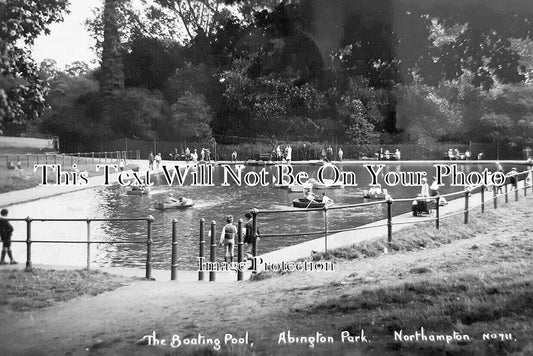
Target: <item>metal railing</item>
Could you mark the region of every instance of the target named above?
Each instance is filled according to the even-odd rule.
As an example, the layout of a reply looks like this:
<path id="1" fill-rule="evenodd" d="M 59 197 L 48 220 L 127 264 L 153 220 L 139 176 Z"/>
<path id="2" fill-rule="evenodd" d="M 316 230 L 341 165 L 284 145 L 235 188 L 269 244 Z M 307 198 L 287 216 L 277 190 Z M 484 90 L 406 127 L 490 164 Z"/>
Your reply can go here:
<path id="1" fill-rule="evenodd" d="M 306 213 L 319 211 L 323 212 L 323 229 L 316 231 L 274 234 L 263 234 L 262 237 L 317 236 L 324 236 L 324 252 L 328 252 L 328 236 L 335 233 L 368 229 L 387 226 L 387 241 L 392 243 L 393 226 L 398 225 L 412 224 L 420 222 L 431 221 L 435 221 L 436 230 L 440 228 L 441 220 L 453 216 L 461 214 L 464 216 L 463 220 L 466 225 L 469 221 L 469 213 L 473 208 L 481 207 L 481 212 L 484 213 L 486 204 L 485 193 L 490 186 L 479 185 L 469 189 L 465 189 L 460 191 L 447 194 L 434 196 L 435 197 L 391 199 L 347 205 L 308 209 L 264 210 L 259 210 L 255 209 L 251 211 L 254 223 L 254 236 L 257 236 L 257 221 L 258 215 L 298 213 Z M 359 208 L 387 204 L 386 214 L 384 215 L 385 221 L 378 220 L 373 223 L 357 227 L 342 229 L 329 229 L 328 222 L 328 211 L 335 210 L 341 210 Z M 404 202 L 411 202 L 417 199 L 422 199 L 426 200 L 428 204 L 433 203 L 434 207 L 428 216 L 423 219 L 418 218 L 405 221 L 393 222 L 393 205 Z M 521 172 L 518 172 L 515 176 L 516 188 L 514 189 L 515 201 L 519 199 L 519 190 L 522 189 L 526 197 L 528 188 L 532 188 L 533 194 L 533 183 L 527 176 L 532 174 L 533 169 Z M 464 197 L 464 209 L 455 212 L 442 215 L 440 210 L 440 200 L 445 197 L 448 201 L 455 197 Z M 493 194 L 492 198 L 495 210 L 497 208 L 498 198 L 504 196 L 506 204 L 508 201 L 509 189 L 511 176 L 506 176 L 505 182 L 501 187 L 493 186 Z M 470 197 L 475 192 L 480 191 L 481 202 L 472 206 Z M 526 176 L 522 179 L 523 187 L 518 188 L 519 176 Z M 254 241 L 253 256 L 256 256 L 257 249 L 256 238 Z"/>
<path id="2" fill-rule="evenodd" d="M 7 167 L 11 166 L 21 168 L 25 166 L 29 168 L 36 164 L 60 164 L 63 166 L 70 164 L 71 165 L 89 164 L 118 162 L 121 160 L 125 160 L 140 159 L 140 150 L 135 151 L 121 151 L 99 152 L 92 152 L 58 153 L 38 153 L 16 154 L 8 154 L 2 155 L 5 160 Z"/>
<path id="3" fill-rule="evenodd" d="M 29 217 L 25 218 L 10 218 L 9 221 L 26 221 L 26 240 L 11 240 L 15 243 L 26 243 L 26 271 L 30 271 L 33 269 L 32 262 L 32 244 L 85 244 L 87 248 L 86 253 L 86 268 L 90 271 L 91 259 L 91 253 L 90 248 L 92 244 L 146 244 L 146 256 L 145 275 L 146 279 L 152 279 L 152 247 L 153 243 L 152 234 L 152 226 L 154 219 L 151 215 L 145 218 L 117 218 L 113 219 L 97 218 L 76 219 L 34 218 Z M 112 222 L 115 221 L 146 221 L 147 226 L 146 240 L 110 241 L 96 240 L 91 240 L 91 222 Z M 86 240 L 32 240 L 32 222 L 86 222 Z"/>

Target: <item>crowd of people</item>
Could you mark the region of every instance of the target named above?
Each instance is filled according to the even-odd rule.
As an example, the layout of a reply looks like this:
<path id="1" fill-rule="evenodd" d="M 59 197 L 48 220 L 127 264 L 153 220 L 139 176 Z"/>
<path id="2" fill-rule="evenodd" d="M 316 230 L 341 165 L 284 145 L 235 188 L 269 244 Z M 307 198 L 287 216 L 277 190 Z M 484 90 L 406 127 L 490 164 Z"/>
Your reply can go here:
<path id="1" fill-rule="evenodd" d="M 465 150 L 464 154 L 458 151 L 460 150 L 456 149 L 450 148 L 446 154 L 444 155 L 450 160 L 471 160 L 472 158 L 472 154 L 469 150 Z M 484 154 L 481 152 L 479 152 L 476 157 L 478 161 L 479 160 L 483 159 Z"/>
<path id="2" fill-rule="evenodd" d="M 380 151 L 375 154 L 378 160 L 382 161 L 385 160 L 401 160 L 401 153 L 399 149 L 397 148 L 394 153 L 393 153 L 387 149 L 380 148 Z"/>

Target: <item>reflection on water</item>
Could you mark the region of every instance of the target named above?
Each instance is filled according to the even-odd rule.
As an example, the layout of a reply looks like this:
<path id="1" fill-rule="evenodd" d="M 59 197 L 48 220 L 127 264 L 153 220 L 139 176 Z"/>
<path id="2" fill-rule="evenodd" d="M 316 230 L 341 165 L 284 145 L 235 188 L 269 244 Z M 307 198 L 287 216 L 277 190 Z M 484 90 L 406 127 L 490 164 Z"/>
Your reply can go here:
<path id="1" fill-rule="evenodd" d="M 216 222 L 216 239 L 225 221 L 226 215 L 233 215 L 236 221 L 240 218 L 244 219 L 244 213 L 255 207 L 264 210 L 279 210 L 290 209 L 292 200 L 301 195 L 271 186 L 263 187 L 236 186 L 222 187 L 222 168 L 216 167 L 214 176 L 215 187 L 194 187 L 187 184 L 182 187 L 156 186 L 147 196 L 127 196 L 125 187 L 99 187 L 10 207 L 10 217 L 23 218 L 27 216 L 34 218 L 145 218 L 150 215 L 154 216 L 153 231 L 153 248 L 154 268 L 168 268 L 170 264 L 172 219 L 177 219 L 178 223 L 180 269 L 195 269 L 198 249 L 199 231 L 199 218 L 206 218 L 206 233 L 212 220 Z M 91 244 L 91 261 L 99 265 L 144 266 L 146 258 L 147 221 L 90 222 L 90 238 L 94 241 L 141 241 L 143 244 Z M 85 241 L 87 237 L 87 222 L 32 222 L 32 239 L 36 242 L 32 250 L 33 263 L 83 265 L 86 260 L 86 245 L 60 244 L 39 244 L 38 240 L 76 240 Z M 312 212 L 259 215 L 258 222 L 262 234 L 298 233 L 324 230 L 323 212 Z M 386 217 L 386 205 L 382 204 L 368 207 L 328 211 L 328 228 L 337 230 L 354 227 Z M 362 191 L 368 187 L 371 177 L 364 167 L 357 165 L 339 165 L 340 170 L 356 172 L 358 186 L 327 190 L 327 195 L 334 200 L 336 205 L 353 204 L 363 202 Z M 311 239 L 317 236 L 285 236 L 260 239 L 258 251 L 264 253 Z M 196 205 L 185 210 L 156 210 L 153 205 L 168 195 L 183 196 L 194 200 Z M 389 171 L 427 171 L 429 177 L 434 175 L 432 167 L 425 165 L 389 165 L 380 173 L 381 177 Z M 406 187 L 402 186 L 386 187 L 394 198 L 414 197 L 418 192 L 420 187 Z M 26 236 L 26 222 L 13 222 L 15 229 L 14 239 L 21 240 Z M 22 261 L 25 256 L 25 244 L 14 244 L 15 257 Z M 409 211 L 410 202 L 393 204 L 394 214 Z M 307 171 L 311 177 L 316 176 L 317 166 L 295 166 L 295 171 Z M 462 189 L 447 185 L 441 188 L 441 194 Z M 478 165 L 464 166 L 465 172 L 485 169 Z M 258 171 L 264 167 L 246 167 L 246 171 Z M 272 178 L 275 168 L 266 166 L 267 171 Z M 206 235 L 206 253 L 209 249 L 209 239 Z M 217 253 L 222 256 L 221 248 Z"/>

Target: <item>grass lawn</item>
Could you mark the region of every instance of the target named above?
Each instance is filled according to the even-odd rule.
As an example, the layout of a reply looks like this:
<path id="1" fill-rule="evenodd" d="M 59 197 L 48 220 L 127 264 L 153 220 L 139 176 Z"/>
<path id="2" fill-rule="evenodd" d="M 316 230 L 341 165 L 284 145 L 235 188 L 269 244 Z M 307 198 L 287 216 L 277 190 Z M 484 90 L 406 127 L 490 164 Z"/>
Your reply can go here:
<path id="1" fill-rule="evenodd" d="M 35 269 L 31 272 L 15 269 L 0 270 L 0 312 L 10 311 L 31 311 L 39 308 L 43 308 L 84 295 L 94 296 L 104 292 L 114 290 L 132 279 L 97 271 L 88 272 L 84 270 L 57 270 Z"/>

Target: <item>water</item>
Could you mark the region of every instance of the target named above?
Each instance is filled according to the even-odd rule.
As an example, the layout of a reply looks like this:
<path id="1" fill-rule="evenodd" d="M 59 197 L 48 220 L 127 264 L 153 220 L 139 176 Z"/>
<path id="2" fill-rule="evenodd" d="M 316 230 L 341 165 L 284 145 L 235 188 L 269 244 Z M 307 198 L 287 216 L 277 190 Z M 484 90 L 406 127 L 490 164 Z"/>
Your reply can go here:
<path id="1" fill-rule="evenodd" d="M 153 231 L 153 256 L 155 268 L 169 268 L 171 255 L 171 224 L 173 219 L 178 219 L 179 249 L 179 269 L 195 269 L 198 250 L 200 217 L 206 219 L 206 252 L 210 251 L 207 233 L 211 221 L 217 222 L 216 235 L 217 241 L 227 215 L 233 215 L 236 223 L 239 218 L 244 219 L 244 213 L 253 208 L 264 210 L 292 209 L 292 200 L 301 196 L 301 193 L 291 193 L 286 190 L 271 186 L 263 187 L 238 186 L 231 181 L 231 186 L 221 186 L 223 169 L 217 166 L 214 173 L 214 187 L 193 187 L 188 180 L 183 187 L 157 186 L 146 196 L 132 196 L 126 194 L 127 188 L 118 186 L 94 188 L 10 207 L 10 217 L 21 218 L 28 216 L 35 218 L 145 218 L 150 215 L 154 216 Z M 106 222 L 91 222 L 90 231 L 92 241 L 141 241 L 143 244 L 91 244 L 91 263 L 101 266 L 129 266 L 144 267 L 146 259 L 146 221 L 135 222 L 110 221 Z M 32 239 L 35 243 L 32 249 L 33 263 L 80 265 L 86 264 L 86 245 L 37 243 L 44 240 L 87 240 L 87 222 L 42 222 L 34 221 L 32 225 Z M 301 233 L 324 230 L 323 212 L 282 213 L 271 215 L 259 215 L 258 221 L 261 234 Z M 344 229 L 358 226 L 386 217 L 386 205 L 382 204 L 363 208 L 328 211 L 328 229 Z M 364 202 L 361 192 L 369 186 L 371 176 L 362 165 L 339 165 L 339 169 L 356 173 L 358 187 L 324 190 L 337 206 Z M 263 237 L 258 246 L 258 253 L 264 253 L 319 237 L 307 236 Z M 194 206 L 184 210 L 156 210 L 153 205 L 169 195 L 186 197 L 195 200 Z M 431 178 L 434 174 L 434 168 L 427 164 L 388 165 L 380 175 L 380 179 L 388 172 L 403 172 L 426 171 Z M 421 188 L 401 186 L 390 187 L 384 186 L 394 198 L 407 198 L 416 196 Z M 15 229 L 13 239 L 24 240 L 26 235 L 26 222 L 13 222 Z M 21 262 L 25 257 L 25 244 L 17 243 L 12 246 L 16 257 Z M 295 166 L 295 172 L 304 171 L 314 178 L 319 166 Z M 410 210 L 410 202 L 393 204 L 394 215 Z M 463 172 L 480 171 L 486 167 L 480 165 L 458 166 Z M 459 187 L 451 187 L 448 180 L 440 190 L 442 194 L 463 189 Z M 264 167 L 246 167 L 244 173 L 251 171 L 258 172 Z M 269 178 L 274 174 L 274 166 L 265 167 Z M 217 253 L 221 257 L 224 251 L 218 248 Z M 314 190 L 317 194 L 323 190 Z M 487 168 L 494 170 L 494 165 Z"/>

